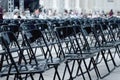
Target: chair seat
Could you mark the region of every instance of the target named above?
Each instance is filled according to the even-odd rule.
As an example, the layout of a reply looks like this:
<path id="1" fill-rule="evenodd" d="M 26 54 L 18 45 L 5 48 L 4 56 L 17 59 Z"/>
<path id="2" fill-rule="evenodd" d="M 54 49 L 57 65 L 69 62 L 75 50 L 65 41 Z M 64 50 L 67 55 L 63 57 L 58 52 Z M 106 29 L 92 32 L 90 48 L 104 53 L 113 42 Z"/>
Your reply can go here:
<path id="1" fill-rule="evenodd" d="M 82 53 L 85 54 L 90 54 L 100 52 L 101 50 L 102 49 L 98 48 L 91 47 L 90 49 L 86 50 L 82 50 Z"/>
<path id="2" fill-rule="evenodd" d="M 77 59 L 75 60 L 80 59 L 85 59 L 90 58 L 96 56 L 96 53 L 100 52 L 102 50 L 99 48 L 95 48 L 93 47 L 88 50 L 84 50 L 86 49 L 82 50 L 82 54 L 81 52 L 73 53 L 75 52 L 71 53 L 73 52 L 69 53 L 66 53 L 67 60 L 68 59 L 75 59 L 73 60 Z"/>
<path id="3" fill-rule="evenodd" d="M 36 73 L 40 73 L 44 72 L 47 68 L 47 65 L 46 60 L 41 62 L 40 61 L 37 65 L 35 64 L 25 64 L 17 65 L 19 72 L 19 74 L 25 74 Z M 10 66 L 5 67 L 1 70 L 0 74 L 1 78 L 3 76 L 7 76 L 8 75 L 8 71 L 9 67 Z M 10 72 L 9 75 L 11 75 L 18 74 L 18 73 L 14 67 L 12 67 Z"/>
<path id="4" fill-rule="evenodd" d="M 58 65 L 64 61 L 64 59 L 57 58 L 53 58 L 48 60 L 48 65 Z"/>
<path id="5" fill-rule="evenodd" d="M 10 52 L 13 52 L 20 51 L 18 47 L 15 47 L 11 49 L 10 47 Z M 21 50 L 28 50 L 30 48 L 28 47 L 24 47 L 26 46 L 22 47 L 21 46 Z"/>
<path id="6" fill-rule="evenodd" d="M 118 43 L 107 43 L 103 45 L 99 48 L 102 50 L 106 50 L 111 49 L 118 45 Z"/>
<path id="7" fill-rule="evenodd" d="M 78 53 L 74 54 L 76 53 L 68 53 L 70 54 L 66 54 L 66 59 L 69 60 L 77 60 L 90 58 L 96 56 L 96 54 L 86 53 L 81 53 L 83 54 Z"/>
<path id="8" fill-rule="evenodd" d="M 115 46 L 120 45 L 120 41 L 114 41 L 113 43 Z"/>
<path id="9" fill-rule="evenodd" d="M 43 70 L 33 70 L 29 71 L 19 71 L 19 74 L 27 74 L 34 73 L 43 73 L 45 71 Z M 0 76 L 3 77 L 9 75 L 11 75 L 18 74 L 16 71 L 11 71 L 8 75 L 8 72 L 0 72 Z"/>
<path id="10" fill-rule="evenodd" d="M 118 41 L 113 41 L 107 42 L 101 46 L 110 47 L 114 47 L 118 45 L 120 45 L 120 41 L 116 40 Z"/>

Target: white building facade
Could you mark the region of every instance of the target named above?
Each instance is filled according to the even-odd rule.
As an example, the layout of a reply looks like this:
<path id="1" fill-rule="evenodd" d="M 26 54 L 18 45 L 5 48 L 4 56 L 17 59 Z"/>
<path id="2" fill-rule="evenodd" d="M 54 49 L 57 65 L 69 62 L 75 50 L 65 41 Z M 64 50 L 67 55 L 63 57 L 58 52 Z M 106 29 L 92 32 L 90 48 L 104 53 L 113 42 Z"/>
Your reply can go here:
<path id="1" fill-rule="evenodd" d="M 112 9 L 115 11 L 120 11 L 120 0 L 40 0 L 40 4 L 46 9 L 50 9 L 57 10 L 59 12 L 61 12 L 65 10 L 63 9 L 70 10 L 78 10 L 79 12 L 82 11 L 88 12 L 92 11 L 96 11 L 96 10 L 108 12 L 109 11 Z"/>

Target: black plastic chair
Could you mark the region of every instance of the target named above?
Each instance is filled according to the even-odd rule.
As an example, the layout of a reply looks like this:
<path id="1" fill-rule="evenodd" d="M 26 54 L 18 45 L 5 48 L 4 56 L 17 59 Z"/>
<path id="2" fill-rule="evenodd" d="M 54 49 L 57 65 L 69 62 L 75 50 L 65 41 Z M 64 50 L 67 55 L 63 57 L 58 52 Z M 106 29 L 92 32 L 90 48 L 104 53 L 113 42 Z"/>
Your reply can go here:
<path id="1" fill-rule="evenodd" d="M 93 63 L 94 69 L 96 72 L 97 78 L 98 76 L 96 63 L 95 65 L 94 60 L 93 56 L 94 58 L 95 56 L 95 54 L 92 54 L 88 52 L 86 53 L 82 53 L 81 49 L 81 45 L 80 47 L 76 36 L 76 35 L 79 31 L 80 33 L 79 28 L 75 27 L 56 27 L 55 30 L 56 34 L 58 38 L 58 41 L 60 45 L 61 49 L 63 49 L 65 56 L 65 57 L 67 61 L 65 61 L 66 66 L 65 67 L 63 78 L 64 79 L 67 68 L 68 69 L 70 77 L 71 80 L 75 79 L 74 78 L 73 75 L 75 63 L 75 60 L 78 64 L 78 67 L 75 77 L 79 75 L 80 74 L 78 74 L 80 69 L 81 73 L 80 76 L 81 74 L 84 80 L 85 80 L 85 78 L 84 73 L 86 73 L 88 74 L 90 80 L 92 79 L 90 74 L 89 71 L 88 67 L 85 60 L 88 59 L 90 59 L 90 63 Z M 81 69 L 81 64 L 83 61 L 84 65 L 84 66 L 86 70 L 87 71 L 83 72 L 82 67 Z M 69 61 L 73 61 L 72 68 L 73 69 L 70 69 L 69 62 Z"/>
<path id="2" fill-rule="evenodd" d="M 7 78 L 8 80 L 10 75 L 14 75 L 14 79 L 24 79 L 22 78 L 28 79 L 26 78 L 31 77 L 31 79 L 34 79 L 34 74 L 40 74 L 39 79 L 43 78 L 41 79 L 44 80 L 42 73 L 46 70 L 47 66 L 47 60 L 44 59 L 43 63 L 42 61 L 40 62 L 39 60 L 39 63 L 34 63 L 36 62 L 29 64 L 24 56 L 23 52 L 21 51 L 23 50 L 19 45 L 17 41 L 17 39 L 13 33 L 11 32 L 3 32 L 0 34 L 0 38 L 3 46 L 4 46 L 4 50 L 7 52 L 3 54 L 5 54 L 8 55 L 9 59 L 9 63 L 6 68 L 6 65 L 4 68 L 4 63 L 2 68 L 1 71 L 1 76 L 7 76 Z M 13 41 L 15 45 L 16 43 L 16 46 L 14 47 L 9 47 L 9 46 Z M 14 57 L 15 54 L 18 55 L 17 59 L 15 58 Z"/>
<path id="3" fill-rule="evenodd" d="M 100 25 L 101 28 L 102 38 L 104 38 L 104 40 L 101 44 L 102 46 L 106 46 L 111 47 L 115 49 L 115 51 L 113 55 L 114 61 L 116 57 L 119 57 L 120 58 L 119 52 L 120 52 L 119 46 L 120 44 L 119 37 L 117 37 L 118 31 L 119 33 L 119 28 L 117 24 L 112 22 L 108 23 L 110 24 L 104 24 L 106 25 L 104 26 L 101 24 L 100 23 L 101 27 Z M 105 31 L 104 28 L 104 27 L 106 26 L 107 27 Z M 119 67 L 117 66 L 120 66 L 116 64 L 115 66 Z"/>
<path id="4" fill-rule="evenodd" d="M 35 48 L 39 50 L 39 49 L 42 50 L 37 53 L 39 54 L 36 54 L 36 56 L 39 62 L 39 56 L 37 55 L 42 54 L 44 55 L 43 58 L 48 59 L 48 66 L 49 68 L 53 67 L 55 70 L 54 76 L 53 79 L 54 80 L 56 79 L 56 75 L 57 76 L 59 80 L 61 80 L 60 76 L 58 72 L 58 66 L 61 65 L 59 64 L 65 60 L 59 57 L 53 55 L 59 54 L 59 49 L 54 48 L 56 47 L 53 48 L 52 46 L 53 46 L 57 43 L 48 43 L 44 37 L 41 31 L 37 29 L 33 29 L 35 30 L 29 30 L 24 33 L 24 37 L 26 41 L 26 43 L 31 49 L 32 50 Z"/>
<path id="5" fill-rule="evenodd" d="M 15 24 L 11 24 L 13 23 L 7 25 L 3 25 L 2 24 L 1 29 L 4 33 L 4 31 L 9 31 L 13 32 L 16 36 L 17 38 L 19 35 L 19 26 Z"/>
<path id="6" fill-rule="evenodd" d="M 87 36 L 89 37 L 92 37 L 92 40 L 91 39 L 90 42 L 92 41 L 92 43 L 92 44 L 89 43 L 90 48 L 99 49 L 101 50 L 99 54 L 98 52 L 98 54 L 96 58 L 96 64 L 100 63 L 102 60 L 103 60 L 108 71 L 108 73 L 107 73 L 102 76 L 100 74 L 100 78 L 103 78 L 110 74 L 115 68 L 116 63 L 115 62 L 112 55 L 111 50 L 113 47 L 111 46 L 106 46 L 101 44 L 105 41 L 105 40 L 102 32 L 100 31 L 102 31 L 100 25 L 98 24 L 92 24 L 88 26 L 84 25 L 86 26 L 82 27 L 84 35 L 88 42 L 89 40 L 88 39 Z M 114 66 L 111 70 L 108 64 L 108 56 L 110 56 L 110 58 Z M 84 31 L 88 33 L 88 35 L 86 36 L 86 33 L 85 35 Z M 101 60 L 100 58 L 99 58 L 100 54 L 102 55 Z M 104 56 L 107 55 L 107 58 Z M 88 30 L 86 29 L 89 28 Z M 97 60 L 99 60 L 100 59 L 100 61 Z M 100 70 L 99 71 L 100 73 Z"/>

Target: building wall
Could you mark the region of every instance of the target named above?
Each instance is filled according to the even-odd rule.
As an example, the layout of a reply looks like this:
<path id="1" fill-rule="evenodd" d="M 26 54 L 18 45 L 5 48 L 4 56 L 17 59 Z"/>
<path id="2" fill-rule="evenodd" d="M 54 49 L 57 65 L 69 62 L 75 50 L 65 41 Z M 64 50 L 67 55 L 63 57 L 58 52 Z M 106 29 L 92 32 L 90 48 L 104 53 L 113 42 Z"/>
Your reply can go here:
<path id="1" fill-rule="evenodd" d="M 8 7 L 7 4 L 8 6 L 8 1 L 6 0 L 0 0 L 0 7 L 1 5 L 6 12 Z"/>
<path id="2" fill-rule="evenodd" d="M 103 10 L 107 12 L 111 10 L 109 9 L 113 9 L 115 11 L 120 11 L 120 0 L 45 0 L 43 1 L 47 4 L 43 4 L 45 8 L 47 8 L 56 9 L 60 11 L 60 12 L 64 10 L 62 9 L 69 9 L 67 10 L 73 9 L 71 10 L 76 10 L 76 9 L 81 11 L 82 10 L 86 11 L 86 12 L 98 10 L 100 11 L 104 11 Z"/>
<path id="3" fill-rule="evenodd" d="M 50 9 L 57 10 L 59 12 L 61 12 L 65 10 L 63 9 L 72 10 L 84 11 L 88 12 L 97 10 L 101 11 L 104 10 L 106 12 L 110 11 L 110 9 L 113 9 L 113 11 L 120 11 L 120 0 L 40 0 L 40 4 L 46 9 Z M 7 9 L 7 3 L 8 5 L 7 1 L 9 0 L 0 0 L 0 5 L 2 5 L 4 9 L 8 10 Z"/>

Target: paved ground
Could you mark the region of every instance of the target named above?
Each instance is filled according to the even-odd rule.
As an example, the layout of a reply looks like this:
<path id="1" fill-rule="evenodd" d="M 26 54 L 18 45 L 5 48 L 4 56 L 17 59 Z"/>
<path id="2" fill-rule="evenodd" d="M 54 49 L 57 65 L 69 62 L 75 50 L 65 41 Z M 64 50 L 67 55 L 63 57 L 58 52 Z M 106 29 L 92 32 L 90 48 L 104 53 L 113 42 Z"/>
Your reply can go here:
<path id="1" fill-rule="evenodd" d="M 106 77 L 102 79 L 98 79 L 101 80 L 120 80 L 120 67 L 117 67 L 114 71 L 110 73 L 111 74 Z M 51 70 L 46 71 L 43 75 L 45 78 L 45 80 L 53 80 L 54 69 L 49 69 Z M 107 72 L 106 68 L 105 67 L 103 62 L 101 62 L 103 63 L 98 66 L 101 73 L 101 75 L 108 73 Z M 63 62 L 59 67 L 59 70 L 58 70 L 61 76 L 62 76 L 64 70 L 64 66 L 65 66 Z M 90 73 L 92 77 L 92 80 L 97 80 L 96 76 L 94 71 L 91 71 Z M 83 80 L 81 76 L 79 76 L 74 79 L 75 80 Z M 69 76 L 69 75 L 67 72 L 64 80 L 68 80 Z M 86 80 L 89 80 L 88 76 L 86 73 L 85 76 Z M 35 80 L 38 80 L 38 76 L 40 75 L 35 75 Z M 109 65 L 112 69 L 113 65 L 111 62 Z M 0 80 L 7 80 L 4 78 L 0 78 Z M 116 59 L 117 62 L 120 63 L 118 61 L 120 60 Z M 74 72 L 75 73 L 77 72 L 75 71 L 76 69 L 75 67 Z M 12 76 L 10 79 L 11 80 L 13 80 Z M 57 77 L 56 80 L 58 80 Z M 70 65 L 72 64 L 71 62 Z M 77 63 L 76 66 L 77 68 Z M 32 79 L 27 79 L 30 80 Z M 75 75 L 74 73 L 73 75 Z M 83 69 L 84 71 L 84 68 Z"/>
<path id="2" fill-rule="evenodd" d="M 116 67 L 114 71 L 110 73 L 111 74 L 102 79 L 98 79 L 101 80 L 120 80 L 120 67 Z M 43 72 L 43 75 L 45 79 L 46 80 L 53 80 L 54 69 L 49 69 L 51 70 L 47 70 L 44 74 Z M 100 71 L 101 75 L 103 75 L 107 73 L 107 70 L 103 61 L 98 65 L 98 67 Z M 60 76 L 63 76 L 64 68 L 65 68 L 65 64 L 64 63 L 60 64 L 60 65 L 58 69 L 59 74 L 60 72 Z M 95 73 L 93 69 L 90 73 L 92 78 L 92 80 L 97 80 L 96 74 Z M 77 66 L 78 68 L 77 62 L 75 65 L 74 72 L 73 76 L 75 76 L 75 75 L 77 71 Z M 120 64 L 120 60 L 117 56 L 115 59 L 115 62 L 118 64 Z M 83 80 L 82 76 L 78 76 L 73 80 Z M 67 70 L 65 77 L 65 79 L 63 80 L 68 80 L 69 76 L 68 72 Z M 39 74 L 37 74 L 34 76 L 35 80 L 38 80 L 39 76 Z M 112 70 L 113 66 L 113 65 L 110 61 L 109 63 L 109 66 Z M 86 80 L 89 80 L 89 78 L 87 74 L 85 74 L 85 76 Z M 84 72 L 85 68 L 83 64 L 81 65 Z M 6 78 L 0 78 L 0 80 L 6 80 Z M 13 77 L 10 77 L 10 80 L 13 80 Z M 89 61 L 90 60 L 86 60 L 87 64 Z M 72 64 L 73 63 L 69 63 L 70 67 Z M 58 80 L 58 78 L 54 79 L 57 80 Z M 30 80 L 32 79 L 27 79 Z"/>

